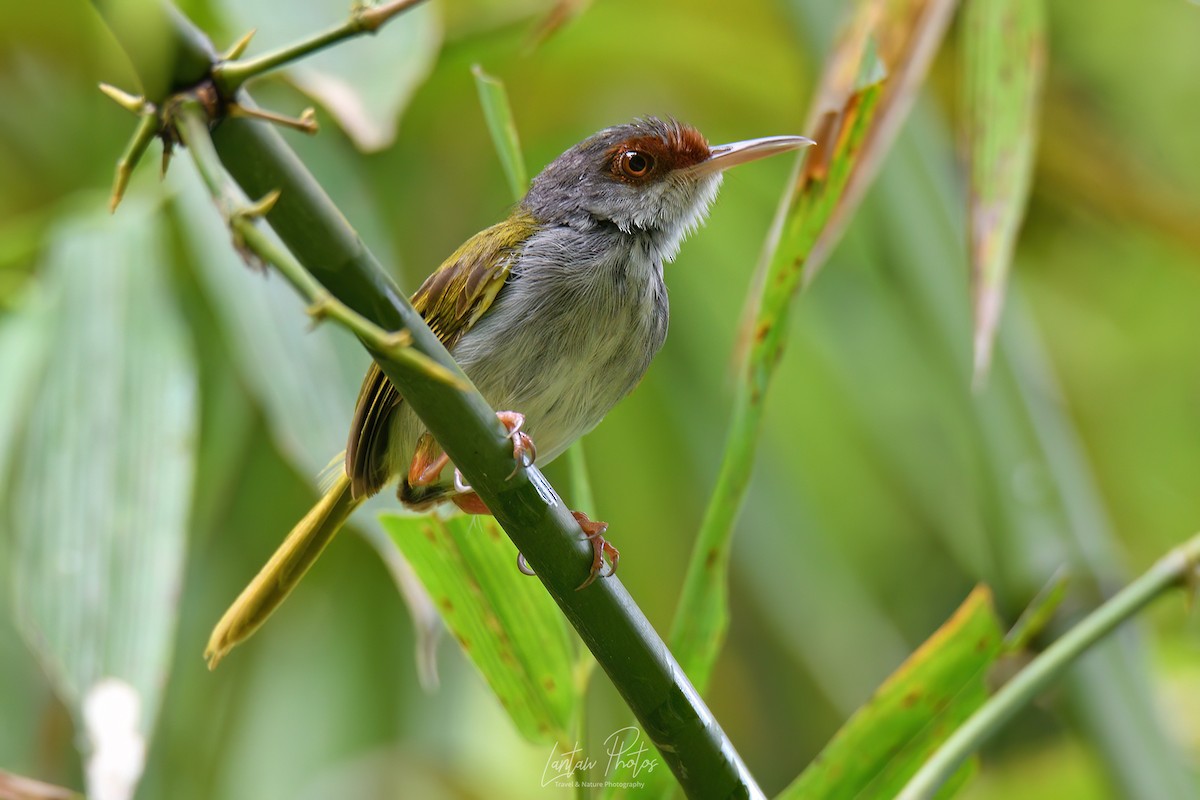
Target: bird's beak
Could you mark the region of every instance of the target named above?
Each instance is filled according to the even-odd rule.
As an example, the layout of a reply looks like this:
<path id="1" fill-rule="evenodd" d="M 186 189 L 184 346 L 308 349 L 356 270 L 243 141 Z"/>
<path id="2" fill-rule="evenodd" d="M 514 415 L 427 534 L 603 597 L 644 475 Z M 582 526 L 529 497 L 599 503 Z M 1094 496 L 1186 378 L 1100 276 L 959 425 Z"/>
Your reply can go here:
<path id="1" fill-rule="evenodd" d="M 813 140 L 802 136 L 772 136 L 713 146 L 710 150 L 710 157 L 690 168 L 692 175 L 704 175 L 722 171 L 732 167 L 784 152 L 793 151 L 816 144 Z"/>

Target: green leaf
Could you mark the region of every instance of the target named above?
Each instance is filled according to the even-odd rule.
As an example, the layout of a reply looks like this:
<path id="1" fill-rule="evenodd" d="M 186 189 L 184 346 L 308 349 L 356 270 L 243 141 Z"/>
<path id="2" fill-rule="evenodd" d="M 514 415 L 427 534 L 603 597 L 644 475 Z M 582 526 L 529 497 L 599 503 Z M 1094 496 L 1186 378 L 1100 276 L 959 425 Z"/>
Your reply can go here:
<path id="1" fill-rule="evenodd" d="M 491 517 L 453 517 L 382 515 L 382 522 L 429 592 L 449 629 L 488 683 L 522 735 L 535 742 L 564 741 L 580 697 L 573 680 L 571 647 L 562 614 L 540 582 L 518 572 L 516 548 Z"/>
<path id="2" fill-rule="evenodd" d="M 485 73 L 480 65 L 476 64 L 472 69 L 486 122 L 514 197 L 519 202 L 524 196 L 528 188 L 528 174 L 521 150 L 515 123 L 503 83 L 498 79 Z"/>
<path id="3" fill-rule="evenodd" d="M 372 152 L 388 147 L 394 140 L 400 116 L 415 92 L 431 72 L 441 46 L 442 26 L 435 4 L 422 3 L 406 11 L 373 36 L 329 48 L 287 68 L 286 74 L 297 86 L 336 119 L 338 124 L 362 151 Z M 246 55 L 268 52 L 339 24 L 350 11 L 350 3 L 297 3 L 286 0 L 221 0 L 216 4 L 236 28 L 259 29 Z"/>
<path id="4" fill-rule="evenodd" d="M 54 359 L 43 377 L 13 465 L 12 510 L 14 605 L 19 626 L 78 725 L 81 743 L 91 755 L 87 770 L 125 768 L 123 790 L 133 793 L 142 765 L 106 761 L 125 747 L 146 746 L 168 675 L 182 579 L 196 446 L 197 386 L 191 347 L 164 274 L 166 260 L 154 208 L 130 201 L 116 217 L 103 216 L 65 224 L 52 233 L 49 255 L 42 271 L 54 322 L 47 342 Z"/>
<path id="5" fill-rule="evenodd" d="M 1037 133 L 1038 109 L 1046 64 L 1044 10 L 1041 0 L 969 0 L 964 13 L 964 54 L 966 130 L 970 156 L 969 228 L 970 232 L 971 286 L 974 316 L 974 362 L 976 386 L 983 380 L 988 371 L 1006 283 L 1016 241 L 1030 191 Z"/>
<path id="6" fill-rule="evenodd" d="M 891 675 L 868 702 L 849 720 L 800 777 L 779 794 L 779 800 L 802 800 L 893 798 L 941 742 L 986 699 L 985 672 L 1002 651 L 1002 630 L 992 606 L 991 591 L 982 586 L 976 588 L 952 617 Z"/>

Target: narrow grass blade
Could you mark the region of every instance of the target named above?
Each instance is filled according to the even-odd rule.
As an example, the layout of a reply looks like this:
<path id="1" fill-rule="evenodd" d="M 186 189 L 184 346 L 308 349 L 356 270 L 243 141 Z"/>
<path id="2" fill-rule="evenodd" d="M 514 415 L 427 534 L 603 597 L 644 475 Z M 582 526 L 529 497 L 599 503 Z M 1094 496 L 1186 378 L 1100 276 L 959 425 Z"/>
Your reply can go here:
<path id="1" fill-rule="evenodd" d="M 519 573 L 515 546 L 491 518 L 459 516 L 447 519 L 430 516 L 382 515 L 382 523 L 429 592 L 449 629 L 488 683 L 522 735 L 534 742 L 565 741 L 580 700 L 573 676 L 573 654 L 562 614 L 539 582 Z"/>
<path id="2" fill-rule="evenodd" d="M 591 0 L 557 0 L 551 8 L 534 27 L 528 39 L 526 49 L 531 50 L 541 46 L 559 31 L 585 12 L 591 4 Z"/>
<path id="3" fill-rule="evenodd" d="M 1042 0 L 969 0 L 964 13 L 964 53 L 966 132 L 970 161 L 969 227 L 970 231 L 971 289 L 974 318 L 974 380 L 978 388 L 988 371 L 1013 252 L 1029 194 L 1036 141 L 1039 104 L 1045 68 L 1045 26 Z"/>
<path id="4" fill-rule="evenodd" d="M 475 65 L 472 70 L 487 124 L 515 201 L 520 202 L 528 188 L 528 174 L 511 108 L 504 85 L 500 80 L 485 73 L 480 65 Z M 569 448 L 566 454 L 574 509 L 594 514 L 595 504 L 582 441 L 578 441 Z M 585 705 L 581 700 L 586 694 L 588 681 L 596 662 L 587 648 L 577 647 L 574 688 L 577 696 L 573 741 L 586 741 Z M 576 775 L 576 780 L 587 781 L 586 770 Z"/>
<path id="5" fill-rule="evenodd" d="M 871 699 L 841 729 L 807 769 L 779 795 L 777 800 L 892 799 L 930 754 L 987 699 L 986 671 L 1002 651 L 1002 629 L 993 608 L 990 590 L 982 586 L 973 591 L 956 613 L 892 674 Z M 962 771 L 960 781 L 968 776 Z"/>
<path id="6" fill-rule="evenodd" d="M 487 125 L 515 200 L 520 201 L 528 189 L 528 174 L 520 146 L 516 127 L 504 85 L 501 81 L 486 73 L 477 63 L 472 70 Z"/>
<path id="7" fill-rule="evenodd" d="M 166 282 L 165 252 L 152 207 L 129 201 L 118 217 L 74 222 L 55 231 L 44 273 L 54 322 L 48 345 L 54 359 L 43 377 L 13 465 L 11 504 L 15 606 L 19 627 L 75 720 L 85 754 L 89 793 L 97 791 L 97 776 L 109 769 L 124 770 L 113 797 L 133 796 L 142 762 L 110 759 L 146 748 L 168 676 L 180 594 L 196 447 L 197 389 L 191 346 Z"/>
<path id="8" fill-rule="evenodd" d="M 528 172 L 520 145 L 515 122 L 504 85 L 500 80 L 485 73 L 480 65 L 474 65 L 472 69 L 488 128 L 510 186 L 515 201 L 520 202 L 528 188 Z M 571 491 L 575 502 L 574 508 L 590 514 L 595 510 L 594 501 L 583 448 L 584 444 L 580 441 L 571 446 L 566 454 L 569 466 Z M 555 14 L 565 4 L 561 4 L 551 14 Z"/>

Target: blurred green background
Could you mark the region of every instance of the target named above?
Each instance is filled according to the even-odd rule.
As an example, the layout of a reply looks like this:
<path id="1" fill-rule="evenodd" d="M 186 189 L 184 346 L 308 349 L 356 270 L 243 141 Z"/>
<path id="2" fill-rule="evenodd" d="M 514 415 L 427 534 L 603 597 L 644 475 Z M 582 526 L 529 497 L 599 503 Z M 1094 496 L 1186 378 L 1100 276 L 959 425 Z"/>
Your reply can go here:
<path id="1" fill-rule="evenodd" d="M 961 113 L 955 26 L 878 180 L 819 280 L 796 302 L 789 345 L 775 381 L 755 477 L 733 549 L 732 628 L 707 700 L 768 795 L 785 787 L 874 688 L 984 580 L 1010 623 L 1061 564 L 1075 565 L 1064 619 L 1087 608 L 1200 525 L 1200 86 L 1200 8 L 1189 2 L 1085 4 L 1049 4 L 1050 60 L 1035 189 L 1019 246 L 993 376 L 982 393 L 970 392 L 964 177 L 955 133 Z M 277 280 L 244 271 L 184 158 L 160 186 L 152 162 L 137 171 L 127 204 L 110 221 L 105 193 L 134 120 L 95 91 L 98 80 L 137 89 L 129 63 L 94 10 L 82 1 L 0 7 L 0 576 L 0 769 L 81 788 L 82 726 L 52 689 L 56 663 L 23 616 L 38 608 L 76 620 L 83 643 L 107 605 L 83 578 L 61 593 L 21 580 L 30 564 L 87 577 L 93 524 L 119 538 L 122 524 L 100 524 L 81 465 L 160 463 L 119 442 L 145 434 L 144 405 L 100 406 L 98 385 L 125 391 L 121 359 L 98 344 L 113 340 L 176 365 L 161 374 L 173 446 L 158 489 L 135 488 L 163 508 L 162 546 L 104 566 L 123 587 L 124 570 L 156 564 L 160 581 L 129 585 L 105 625 L 132 648 L 125 655 L 160 692 L 139 798 L 498 797 L 567 796 L 540 783 L 549 748 L 525 743 L 451 639 L 440 644 L 437 690 L 420 688 L 414 628 L 369 517 L 390 499 L 364 511 L 364 536 L 342 536 L 268 627 L 211 675 L 200 658 L 211 624 L 316 496 L 317 472 L 341 448 L 366 355 L 334 330 L 309 332 L 301 304 Z M 318 137 L 284 134 L 372 248 L 409 291 L 467 236 L 501 218 L 512 201 L 480 111 L 470 68 L 475 62 L 505 81 L 531 170 L 596 129 L 646 113 L 678 116 L 717 142 L 801 130 L 820 65 L 846 8 L 832 0 L 596 2 L 537 48 L 529 38 L 551 3 L 443 0 L 310 62 L 293 79 L 321 96 Z M 719 463 L 731 393 L 731 358 L 748 283 L 788 173 L 780 158 L 731 173 L 709 221 L 668 270 L 673 312 L 670 338 L 645 381 L 585 443 L 598 507 L 623 555 L 621 577 L 658 630 L 669 628 L 691 544 Z M 1080 670 L 1079 678 L 1022 715 L 987 752 L 969 797 L 1189 797 L 1200 761 L 1200 623 L 1170 600 Z M 207 1 L 182 6 L 223 47 L 257 26 L 252 54 L 341 20 L 344 2 Z M 601 675 L 589 699 L 590 729 L 599 739 L 634 720 Z M 254 85 L 259 103 L 293 115 L 311 101 L 277 77 Z M 107 285 L 106 269 L 147 287 L 144 293 Z M 569 498 L 563 464 L 547 472 Z M 92 316 L 122 333 L 106 340 Z M 126 522 L 141 507 L 109 509 Z"/>

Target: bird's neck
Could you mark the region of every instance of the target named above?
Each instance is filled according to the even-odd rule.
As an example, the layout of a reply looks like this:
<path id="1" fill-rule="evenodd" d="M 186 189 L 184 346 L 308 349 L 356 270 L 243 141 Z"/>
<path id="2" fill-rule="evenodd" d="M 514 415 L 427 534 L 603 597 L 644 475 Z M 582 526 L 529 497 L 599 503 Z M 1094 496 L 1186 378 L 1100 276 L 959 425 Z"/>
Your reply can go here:
<path id="1" fill-rule="evenodd" d="M 586 237 L 597 236 L 597 242 L 603 241 L 614 253 L 621 252 L 644 263 L 660 265 L 673 261 L 678 253 L 682 242 L 690 231 L 689 227 L 682 224 L 649 227 L 624 226 L 612 220 L 597 217 L 584 211 L 566 218 L 561 218 L 552 222 L 539 222 L 539 227 L 551 227 L 560 226 L 581 233 Z"/>

